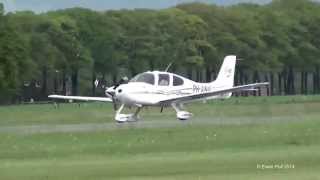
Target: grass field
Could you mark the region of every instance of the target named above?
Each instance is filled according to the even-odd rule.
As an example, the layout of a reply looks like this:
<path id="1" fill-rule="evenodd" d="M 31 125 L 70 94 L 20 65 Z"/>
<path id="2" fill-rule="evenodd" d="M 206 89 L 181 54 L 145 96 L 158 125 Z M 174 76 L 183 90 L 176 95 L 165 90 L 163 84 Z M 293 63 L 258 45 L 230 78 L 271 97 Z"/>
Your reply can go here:
<path id="1" fill-rule="evenodd" d="M 0 107 L 0 179 L 8 180 L 15 179 L 67 179 L 181 179 L 185 180 L 192 179 L 266 179 L 299 179 L 315 180 L 320 178 L 320 96 L 299 96 L 289 97 L 233 98 L 229 100 L 194 104 L 187 107 L 195 116 L 187 122 L 181 122 L 175 119 L 175 114 L 173 110 L 167 109 L 161 114 L 159 109 L 145 109 L 142 113 L 143 120 L 136 123 L 124 124 L 116 124 L 113 120 L 114 113 L 110 105 L 97 103 L 73 104 L 61 104 L 57 110 L 53 105 L 32 105 L 6 106 Z"/>

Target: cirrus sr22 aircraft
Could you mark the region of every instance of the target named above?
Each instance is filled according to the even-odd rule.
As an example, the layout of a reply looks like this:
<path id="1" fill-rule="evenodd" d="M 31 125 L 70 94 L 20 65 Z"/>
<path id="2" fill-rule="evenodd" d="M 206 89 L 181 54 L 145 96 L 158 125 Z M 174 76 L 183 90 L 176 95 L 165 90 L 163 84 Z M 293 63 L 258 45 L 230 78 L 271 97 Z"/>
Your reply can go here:
<path id="1" fill-rule="evenodd" d="M 183 104 L 201 100 L 216 99 L 226 99 L 231 97 L 232 93 L 237 91 L 256 90 L 255 88 L 269 85 L 267 82 L 250 84 L 238 86 L 234 86 L 234 78 L 235 72 L 236 56 L 231 55 L 225 57 L 222 65 L 216 80 L 208 83 L 199 83 L 172 73 L 158 71 L 146 72 L 137 75 L 128 82 L 126 83 L 120 83 L 105 90 L 106 97 L 95 97 L 73 96 L 51 95 L 48 98 L 74 100 L 112 102 L 114 105 L 117 103 L 121 104 L 120 108 L 116 109 L 115 120 L 118 122 L 122 122 L 135 121 L 139 119 L 138 114 L 143 107 L 150 106 L 157 106 L 161 107 L 161 111 L 164 106 L 172 106 L 176 113 L 177 119 L 182 120 L 187 120 L 193 115 L 183 109 Z M 135 112 L 131 114 L 125 114 L 121 113 L 124 107 L 135 107 L 137 108 Z"/>

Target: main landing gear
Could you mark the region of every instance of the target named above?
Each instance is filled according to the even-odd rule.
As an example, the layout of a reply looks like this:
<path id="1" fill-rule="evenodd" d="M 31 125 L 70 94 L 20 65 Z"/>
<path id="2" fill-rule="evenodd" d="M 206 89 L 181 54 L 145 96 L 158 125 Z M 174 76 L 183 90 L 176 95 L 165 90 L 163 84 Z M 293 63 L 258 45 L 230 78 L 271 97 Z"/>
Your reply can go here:
<path id="1" fill-rule="evenodd" d="M 119 123 L 130 122 L 134 122 L 139 120 L 140 119 L 138 115 L 142 108 L 142 106 L 137 108 L 135 112 L 130 114 L 122 114 L 121 112 L 125 106 L 123 103 L 117 111 L 116 110 L 115 120 Z M 188 112 L 183 110 L 183 104 L 179 104 L 173 103 L 172 106 L 176 112 L 177 119 L 182 121 L 187 120 L 192 117 L 192 113 Z"/>
<path id="2" fill-rule="evenodd" d="M 176 113 L 177 119 L 182 121 L 187 120 L 192 117 L 192 113 L 185 111 L 183 111 L 183 104 L 179 104 L 173 103 L 171 104 L 174 109 L 175 109 Z"/>
<path id="3" fill-rule="evenodd" d="M 116 110 L 115 120 L 119 123 L 130 122 L 134 122 L 139 120 L 138 112 L 139 113 L 141 111 L 142 107 L 137 107 L 136 111 L 134 112 L 136 113 L 126 114 L 121 114 L 121 112 L 123 109 L 125 105 L 123 103 L 117 111 Z"/>

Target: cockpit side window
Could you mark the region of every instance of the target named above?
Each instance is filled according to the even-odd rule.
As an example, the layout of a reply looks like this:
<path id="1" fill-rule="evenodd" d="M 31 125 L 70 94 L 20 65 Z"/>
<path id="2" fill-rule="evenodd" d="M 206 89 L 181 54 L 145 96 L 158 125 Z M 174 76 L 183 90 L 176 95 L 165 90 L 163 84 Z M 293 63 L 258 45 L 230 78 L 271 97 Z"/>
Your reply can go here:
<path id="1" fill-rule="evenodd" d="M 147 83 L 153 85 L 154 85 L 155 81 L 154 74 L 150 73 L 141 73 L 143 74 L 139 74 L 136 76 L 131 80 L 129 81 L 132 82 L 142 82 Z"/>
<path id="2" fill-rule="evenodd" d="M 183 78 L 182 80 L 181 78 L 174 75 L 173 78 L 173 86 L 179 86 L 184 84 Z"/>
<path id="3" fill-rule="evenodd" d="M 169 74 L 159 74 L 158 85 L 161 86 L 169 86 L 170 78 L 169 79 Z"/>

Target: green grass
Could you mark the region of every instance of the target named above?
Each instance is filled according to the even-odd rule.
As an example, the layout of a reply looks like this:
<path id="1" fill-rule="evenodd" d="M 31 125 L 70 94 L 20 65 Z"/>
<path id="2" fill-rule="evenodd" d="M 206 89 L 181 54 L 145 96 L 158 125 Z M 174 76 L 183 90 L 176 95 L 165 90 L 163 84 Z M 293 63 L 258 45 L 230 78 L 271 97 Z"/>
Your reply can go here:
<path id="1" fill-rule="evenodd" d="M 198 103 L 187 107 L 196 116 L 187 123 L 178 123 L 172 110 L 166 109 L 163 114 L 159 114 L 159 109 L 147 109 L 141 114 L 145 119 L 137 124 L 149 122 L 157 124 L 174 122 L 173 127 L 163 126 L 148 128 L 138 128 L 133 125 L 120 125 L 113 128 L 96 131 L 82 132 L 63 132 L 39 133 L 1 132 L 1 128 L 34 125 L 45 125 L 52 126 L 60 124 L 100 124 L 108 122 L 113 126 L 113 112 L 110 105 L 95 103 L 88 103 L 79 107 L 73 104 L 62 104 L 59 109 L 55 109 L 50 105 L 32 105 L 0 107 L 0 179 L 88 179 L 206 179 L 308 179 L 312 180 L 320 178 L 320 98 L 316 96 L 302 97 L 243 98 L 236 98 L 225 101 L 211 102 L 207 104 Z M 278 165 L 276 169 L 258 169 L 257 165 Z M 296 166 L 293 168 L 279 168 L 287 164 Z"/>
<path id="2" fill-rule="evenodd" d="M 256 117 L 265 116 L 269 117 L 288 116 L 296 117 L 303 116 L 304 118 L 307 116 L 319 116 L 318 112 L 320 100 L 320 96 L 284 96 L 282 97 L 258 97 L 238 98 L 234 97 L 223 101 L 209 101 L 207 104 L 199 103 L 187 106 L 188 110 L 195 114 L 195 118 L 201 117 L 205 118 L 246 117 Z M 35 105 L 24 105 L 0 106 L 0 126 L 43 124 L 63 124 L 86 123 L 98 123 L 113 122 L 114 112 L 110 104 L 100 103 L 82 103 L 80 107 L 78 104 L 60 104 L 59 108 L 55 109 L 53 104 Z M 167 108 L 163 111 L 166 113 L 160 113 L 160 108 L 149 108 L 143 110 L 141 114 L 144 119 L 148 121 L 157 121 L 165 119 L 175 120 L 175 113 L 171 108 Z"/>

